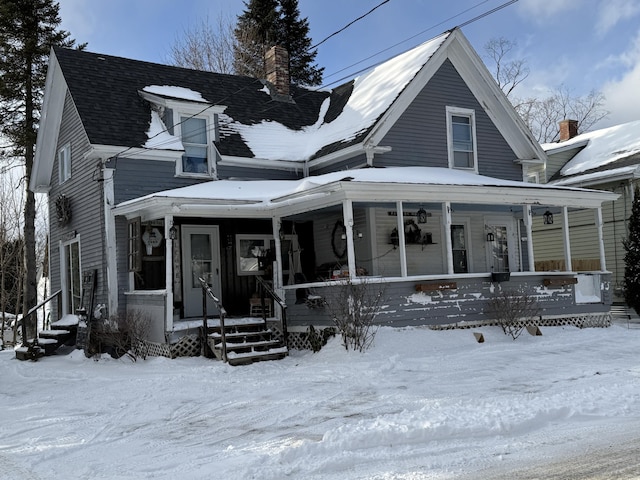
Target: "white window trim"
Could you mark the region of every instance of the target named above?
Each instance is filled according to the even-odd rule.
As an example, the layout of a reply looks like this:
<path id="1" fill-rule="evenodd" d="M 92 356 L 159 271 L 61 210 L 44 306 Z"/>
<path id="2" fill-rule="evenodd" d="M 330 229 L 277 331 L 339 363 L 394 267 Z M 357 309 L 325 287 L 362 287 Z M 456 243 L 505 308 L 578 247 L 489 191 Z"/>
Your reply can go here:
<path id="1" fill-rule="evenodd" d="M 67 264 L 67 260 L 66 247 L 74 243 L 78 243 L 78 259 L 80 278 L 80 291 L 82 297 L 82 258 L 80 237 L 79 235 L 70 240 L 59 242 L 60 262 L 60 275 L 62 294 L 62 309 L 63 315 L 65 312 L 75 314 L 75 312 L 71 312 L 68 299 L 69 295 L 68 288 L 68 273 L 66 268 Z"/>
<path id="2" fill-rule="evenodd" d="M 447 106 L 446 109 L 447 134 L 448 156 L 449 168 L 475 172 L 478 173 L 478 163 L 476 131 L 475 110 L 456 107 Z M 454 166 L 453 136 L 452 123 L 452 116 L 465 116 L 470 118 L 473 148 L 473 168 L 463 168 Z"/>
<path id="3" fill-rule="evenodd" d="M 190 178 L 202 178 L 213 179 L 217 178 L 216 162 L 215 161 L 217 151 L 214 144 L 217 140 L 218 130 L 216 123 L 216 112 L 206 112 L 202 113 L 203 107 L 200 105 L 190 108 L 184 105 L 172 105 L 174 135 L 182 141 L 182 128 L 181 117 L 203 118 L 206 122 L 208 173 L 198 173 L 184 172 L 182 169 L 182 155 L 176 160 L 176 176 Z"/>
<path id="4" fill-rule="evenodd" d="M 71 179 L 72 174 L 71 169 L 71 147 L 69 142 L 60 148 L 57 153 L 58 166 L 59 182 L 60 185 Z"/>
<path id="5" fill-rule="evenodd" d="M 463 225 L 465 232 L 465 240 L 466 244 L 468 273 L 474 273 L 473 253 L 473 249 L 471 231 L 471 217 L 466 217 L 452 216 L 451 221 L 451 226 L 458 225 Z M 447 268 L 446 263 L 446 259 L 447 257 L 446 252 L 443 252 L 443 266 L 445 273 Z M 442 228 L 442 235 L 447 235 L 451 236 L 451 230 L 446 231 L 448 228 Z M 442 236 L 441 241 L 444 247 L 446 244 L 446 240 Z"/>

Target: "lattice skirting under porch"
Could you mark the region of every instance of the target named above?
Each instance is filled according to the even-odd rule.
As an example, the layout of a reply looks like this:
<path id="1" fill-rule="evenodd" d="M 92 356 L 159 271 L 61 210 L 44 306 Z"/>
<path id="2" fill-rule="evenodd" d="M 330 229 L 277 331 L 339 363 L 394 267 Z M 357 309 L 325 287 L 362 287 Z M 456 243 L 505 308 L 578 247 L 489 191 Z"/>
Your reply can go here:
<path id="1" fill-rule="evenodd" d="M 161 356 L 174 359 L 173 358 L 193 356 L 197 356 L 201 354 L 201 342 L 200 338 L 197 334 L 193 334 L 182 337 L 177 343 L 173 344 L 149 342 L 144 342 L 144 346 L 140 348 L 146 348 L 147 356 Z"/>
<path id="2" fill-rule="evenodd" d="M 605 328 L 611 326 L 612 322 L 612 317 L 610 313 L 602 313 L 600 314 L 586 314 L 570 316 L 546 317 L 523 320 L 515 325 L 519 327 L 536 326 L 540 327 L 567 326 L 574 326 L 580 328 Z M 481 322 L 461 322 L 449 324 L 437 325 L 428 326 L 430 329 L 437 330 L 462 329 L 475 328 L 490 326 L 499 326 L 499 322 L 492 320 Z"/>

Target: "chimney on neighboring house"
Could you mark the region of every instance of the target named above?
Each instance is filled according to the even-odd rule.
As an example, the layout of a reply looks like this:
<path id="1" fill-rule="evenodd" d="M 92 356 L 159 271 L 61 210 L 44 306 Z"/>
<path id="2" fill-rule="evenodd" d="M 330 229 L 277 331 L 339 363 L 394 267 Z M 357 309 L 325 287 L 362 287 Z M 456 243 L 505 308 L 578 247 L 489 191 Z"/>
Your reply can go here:
<path id="1" fill-rule="evenodd" d="M 290 90 L 289 63 L 289 58 L 288 51 L 281 46 L 275 45 L 268 50 L 265 55 L 265 62 L 266 80 L 273 85 L 278 95 L 285 97 L 289 100 Z"/>
<path id="2" fill-rule="evenodd" d="M 578 135 L 578 120 L 565 119 L 559 122 L 559 142 L 566 141 Z"/>

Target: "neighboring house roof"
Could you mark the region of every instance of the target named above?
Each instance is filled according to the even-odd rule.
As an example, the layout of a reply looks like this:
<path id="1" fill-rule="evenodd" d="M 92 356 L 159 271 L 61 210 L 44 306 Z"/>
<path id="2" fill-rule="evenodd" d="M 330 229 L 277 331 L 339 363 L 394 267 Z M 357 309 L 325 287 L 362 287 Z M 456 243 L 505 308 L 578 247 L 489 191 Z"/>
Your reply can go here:
<path id="1" fill-rule="evenodd" d="M 246 158 L 292 162 L 315 162 L 340 154 L 352 155 L 350 147 L 361 153 L 364 148 L 375 148 L 396 121 L 446 60 L 450 61 L 484 108 L 519 160 L 543 159 L 544 153 L 497 85 L 477 54 L 460 31 L 455 28 L 374 67 L 330 91 L 321 91 L 292 87 L 292 102 L 274 101 L 263 81 L 253 78 L 199 71 L 56 47 L 50 60 L 32 187 L 42 192 L 48 184 L 52 165 L 65 94 L 68 89 L 92 145 L 140 148 L 148 147 L 149 133 L 159 131 L 153 126 L 150 104 L 141 97 L 140 92 L 166 87 L 179 87 L 194 96 L 188 98 L 178 95 L 176 101 L 207 103 L 212 106 L 225 106 L 224 113 L 218 113 L 221 139 L 215 144 L 223 158 Z"/>
<path id="2" fill-rule="evenodd" d="M 550 179 L 551 183 L 561 185 L 594 184 L 607 182 L 631 176 L 637 176 L 640 164 L 640 120 L 582 134 L 564 142 L 542 145 L 549 157 L 562 154 L 575 148 L 575 153 L 567 163 Z"/>

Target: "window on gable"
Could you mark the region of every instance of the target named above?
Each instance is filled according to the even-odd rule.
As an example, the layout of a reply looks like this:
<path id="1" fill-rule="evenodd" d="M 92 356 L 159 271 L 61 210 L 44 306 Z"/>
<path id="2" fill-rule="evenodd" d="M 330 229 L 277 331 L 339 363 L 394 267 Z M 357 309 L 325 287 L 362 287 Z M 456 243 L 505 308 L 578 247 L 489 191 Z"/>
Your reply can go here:
<path id="1" fill-rule="evenodd" d="M 200 175 L 208 175 L 209 171 L 207 122 L 205 118 L 193 117 L 181 117 L 181 137 L 185 152 L 182 157 L 182 173 Z"/>
<path id="2" fill-rule="evenodd" d="M 473 110 L 455 108 L 447 107 L 447 134 L 448 140 L 449 162 L 450 168 L 473 170 L 477 173 L 477 158 L 475 128 L 475 115 Z"/>
<path id="3" fill-rule="evenodd" d="M 59 185 L 71 178 L 71 159 L 70 144 L 67 144 L 58 150 L 58 157 L 59 179 Z"/>

